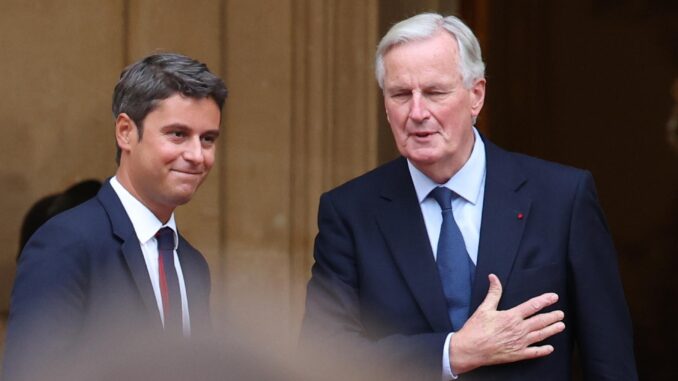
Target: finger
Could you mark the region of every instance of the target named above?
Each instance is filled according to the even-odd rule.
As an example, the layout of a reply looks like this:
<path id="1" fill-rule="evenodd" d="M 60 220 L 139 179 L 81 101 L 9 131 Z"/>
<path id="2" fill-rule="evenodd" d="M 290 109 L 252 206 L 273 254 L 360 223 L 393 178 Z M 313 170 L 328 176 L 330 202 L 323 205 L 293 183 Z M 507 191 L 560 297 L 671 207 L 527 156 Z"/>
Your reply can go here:
<path id="1" fill-rule="evenodd" d="M 525 320 L 526 326 L 529 331 L 536 331 L 553 324 L 564 319 L 564 314 L 561 310 L 557 310 L 546 313 L 541 313 L 537 315 L 531 317 Z"/>
<path id="2" fill-rule="evenodd" d="M 525 360 L 533 359 L 546 356 L 550 354 L 554 351 L 554 347 L 551 345 L 544 345 L 540 346 L 529 346 L 517 351 L 513 352 L 504 356 L 497 357 L 490 360 L 486 365 L 495 364 L 502 364 L 520 361 Z"/>
<path id="3" fill-rule="evenodd" d="M 527 347 L 516 354 L 514 361 L 527 360 L 546 356 L 550 354 L 554 351 L 554 347 L 550 345 L 539 346 Z"/>
<path id="4" fill-rule="evenodd" d="M 531 332 L 526 335 L 526 344 L 529 345 L 540 342 L 547 339 L 552 336 L 561 332 L 565 329 L 565 324 L 562 322 L 556 322 L 556 323 L 535 331 Z"/>
<path id="5" fill-rule="evenodd" d="M 513 308 L 522 318 L 526 318 L 533 315 L 538 312 L 544 308 L 553 304 L 558 301 L 558 295 L 554 293 L 546 293 L 539 296 L 533 298 Z"/>
<path id="6" fill-rule="evenodd" d="M 502 294 L 502 286 L 500 281 L 497 276 L 493 274 L 488 274 L 489 284 L 489 288 L 486 297 L 478 308 L 479 309 L 487 309 L 496 310 Z"/>

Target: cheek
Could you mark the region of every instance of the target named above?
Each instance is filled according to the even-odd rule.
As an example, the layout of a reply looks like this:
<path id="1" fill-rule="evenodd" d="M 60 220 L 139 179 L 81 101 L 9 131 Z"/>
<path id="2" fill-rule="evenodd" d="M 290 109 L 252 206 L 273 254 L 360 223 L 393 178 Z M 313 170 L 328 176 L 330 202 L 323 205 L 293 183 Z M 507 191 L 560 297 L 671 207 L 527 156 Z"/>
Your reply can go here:
<path id="1" fill-rule="evenodd" d="M 203 154 L 204 160 L 204 165 L 208 171 L 213 166 L 215 159 L 215 153 L 214 149 L 209 151 L 205 151 Z"/>
<path id="2" fill-rule="evenodd" d="M 404 120 L 407 116 L 407 107 L 402 104 L 398 104 L 394 102 L 389 102 L 385 104 L 385 109 L 388 122 L 393 125 L 398 125 L 402 124 Z"/>
<path id="3" fill-rule="evenodd" d="M 170 143 L 160 146 L 156 153 L 157 155 L 155 160 L 164 164 L 169 164 L 179 159 L 182 153 L 182 149 L 177 145 Z"/>
<path id="4" fill-rule="evenodd" d="M 406 131 L 402 127 L 391 124 L 391 131 L 393 136 L 396 143 L 396 145 L 400 146 L 405 144 L 407 137 Z"/>
<path id="5" fill-rule="evenodd" d="M 407 120 L 407 116 L 403 114 L 396 111 L 388 112 L 388 122 L 394 134 L 403 134 L 406 129 Z"/>
<path id="6" fill-rule="evenodd" d="M 470 120 L 471 116 L 469 112 L 464 113 L 461 109 L 453 109 L 447 108 L 445 109 L 441 109 L 434 113 L 434 117 L 443 128 L 443 130 L 449 130 L 456 129 L 458 125 L 463 124 L 463 120 Z"/>

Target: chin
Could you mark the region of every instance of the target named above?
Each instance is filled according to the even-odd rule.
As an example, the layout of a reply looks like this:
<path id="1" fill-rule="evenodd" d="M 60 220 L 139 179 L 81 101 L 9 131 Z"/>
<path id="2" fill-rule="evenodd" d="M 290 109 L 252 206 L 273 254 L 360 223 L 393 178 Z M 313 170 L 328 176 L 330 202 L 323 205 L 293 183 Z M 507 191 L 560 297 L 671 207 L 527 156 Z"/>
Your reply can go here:
<path id="1" fill-rule="evenodd" d="M 182 205 L 187 203 L 192 199 L 194 194 L 195 194 L 195 189 L 192 189 L 188 191 L 181 191 L 175 192 L 172 198 L 173 204 L 178 205 L 176 206 Z"/>
<path id="2" fill-rule="evenodd" d="M 431 152 L 416 152 L 405 155 L 412 163 L 420 165 L 429 165 L 434 164 L 441 160 L 441 155 Z"/>
<path id="3" fill-rule="evenodd" d="M 192 199 L 192 195 L 190 196 L 179 196 L 175 197 L 172 201 L 172 204 L 176 207 L 186 204 Z"/>
<path id="4" fill-rule="evenodd" d="M 185 196 L 190 198 L 197 191 L 201 184 L 202 180 L 198 181 L 194 180 L 192 181 L 184 181 L 175 183 L 172 188 L 174 193 L 178 196 Z"/>

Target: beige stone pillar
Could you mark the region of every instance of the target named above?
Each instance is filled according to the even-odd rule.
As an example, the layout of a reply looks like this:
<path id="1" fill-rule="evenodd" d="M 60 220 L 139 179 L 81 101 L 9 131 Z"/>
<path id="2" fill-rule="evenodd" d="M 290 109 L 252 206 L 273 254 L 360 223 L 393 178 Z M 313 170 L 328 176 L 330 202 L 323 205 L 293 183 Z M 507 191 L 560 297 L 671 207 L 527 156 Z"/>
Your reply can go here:
<path id="1" fill-rule="evenodd" d="M 123 62 L 122 25 L 123 1 L 37 1 L 3 0 L 0 6 L 0 44 L 2 51 L 0 85 L 3 95 L 0 107 L 2 138 L 0 142 L 0 208 L 2 215 L 0 222 L 0 310 L 7 310 L 14 273 L 20 227 L 25 214 L 34 202 L 48 194 L 62 191 L 75 182 L 89 178 L 103 179 L 113 173 L 115 166 L 115 153 L 110 105 L 112 89 Z"/>
<path id="2" fill-rule="evenodd" d="M 310 268 L 318 198 L 321 192 L 374 166 L 376 162 L 376 88 L 371 77 L 372 52 L 376 43 L 376 1 L 322 1 L 304 0 L 272 1 L 233 0 L 226 3 L 226 76 L 232 91 L 226 114 L 226 154 L 222 156 L 225 177 L 223 238 L 225 243 L 223 270 L 227 316 L 255 325 L 263 335 L 276 333 L 281 340 L 294 338 L 301 317 L 305 288 Z M 289 337 L 280 337 L 279 332 L 289 332 Z"/>

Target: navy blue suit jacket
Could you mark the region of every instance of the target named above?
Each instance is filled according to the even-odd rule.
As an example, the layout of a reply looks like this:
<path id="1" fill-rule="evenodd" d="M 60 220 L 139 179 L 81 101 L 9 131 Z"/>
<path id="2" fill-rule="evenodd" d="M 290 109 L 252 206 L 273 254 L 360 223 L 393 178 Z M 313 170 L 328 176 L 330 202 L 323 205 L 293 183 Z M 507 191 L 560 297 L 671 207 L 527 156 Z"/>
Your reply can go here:
<path id="1" fill-rule="evenodd" d="M 3 372 L 4 380 L 28 379 L 28 375 L 38 367 L 97 350 L 125 349 L 126 341 L 140 334 L 161 333 L 162 325 L 156 301 L 140 245 L 132 224 L 110 183 L 106 182 L 94 198 L 51 219 L 33 235 L 21 255 L 11 298 Z M 209 326 L 209 304 L 210 278 L 207 264 L 202 255 L 180 236 L 177 250 L 183 273 L 188 297 L 192 336 Z"/>
<path id="2" fill-rule="evenodd" d="M 631 323 L 618 271 L 616 254 L 597 197 L 591 175 L 587 172 L 504 151 L 485 139 L 486 149 L 486 178 L 477 267 L 472 292 L 472 312 L 483 300 L 489 287 L 488 274 L 495 273 L 501 281 L 504 290 L 499 309 L 508 309 L 545 292 L 557 292 L 560 297 L 559 302 L 545 311 L 559 309 L 565 312 L 565 331 L 545 341 L 556 348 L 548 357 L 480 369 L 463 375 L 463 379 L 500 380 L 570 380 L 573 347 L 578 344 L 585 380 L 637 380 L 632 344 Z M 343 353 L 357 364 L 361 362 L 392 369 L 402 378 L 439 380 L 441 374 L 444 340 L 451 329 L 442 288 L 423 218 L 405 159 L 401 157 L 322 195 L 319 208 L 319 233 L 316 239 L 312 277 L 309 282 L 302 340 L 319 342 L 325 347 L 348 343 L 350 350 Z"/>

